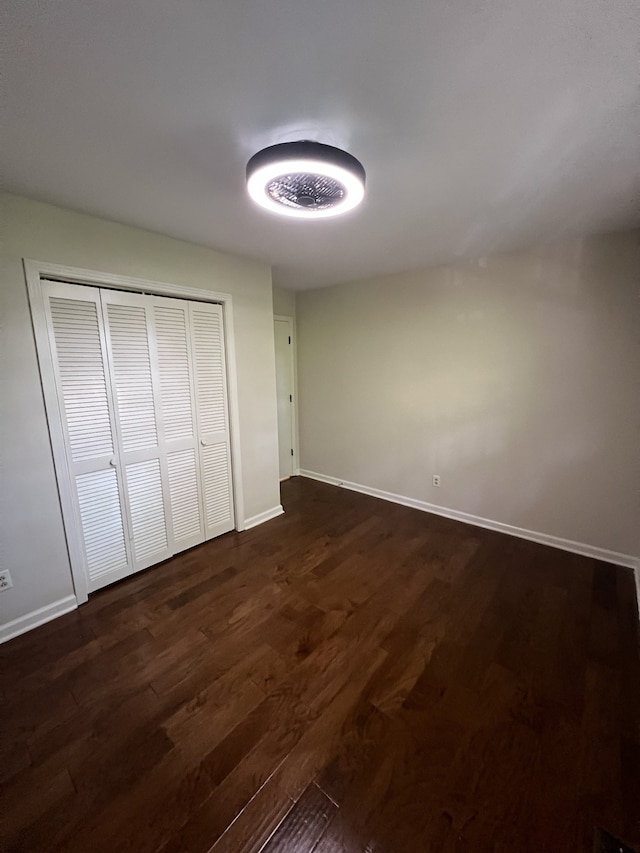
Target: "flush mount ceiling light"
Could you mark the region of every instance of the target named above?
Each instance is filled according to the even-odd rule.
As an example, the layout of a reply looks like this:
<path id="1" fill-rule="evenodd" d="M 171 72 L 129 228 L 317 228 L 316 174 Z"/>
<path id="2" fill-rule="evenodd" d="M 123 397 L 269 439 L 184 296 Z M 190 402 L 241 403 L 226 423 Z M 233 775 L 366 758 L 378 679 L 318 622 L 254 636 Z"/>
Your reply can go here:
<path id="1" fill-rule="evenodd" d="M 301 218 L 314 219 L 339 215 L 356 207 L 364 198 L 365 170 L 357 159 L 343 150 L 321 143 L 310 141 L 298 141 L 274 145 L 257 152 L 247 163 L 247 188 L 250 196 L 255 202 L 268 210 L 283 215 Z"/>

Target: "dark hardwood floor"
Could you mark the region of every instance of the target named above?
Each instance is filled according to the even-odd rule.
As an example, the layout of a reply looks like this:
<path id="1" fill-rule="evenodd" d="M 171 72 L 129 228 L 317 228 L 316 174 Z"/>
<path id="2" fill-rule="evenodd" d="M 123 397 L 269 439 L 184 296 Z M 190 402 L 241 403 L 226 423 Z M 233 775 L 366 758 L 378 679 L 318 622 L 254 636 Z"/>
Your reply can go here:
<path id="1" fill-rule="evenodd" d="M 0 647 L 2 711 L 0 718 L 1 846 L 2 851 L 75 851 L 79 853 L 250 853 L 445 853 L 451 851 L 506 853 L 592 851 L 596 826 L 634 846 L 640 845 L 640 677 L 634 585 L 631 571 L 298 478 L 283 484 L 284 516 L 245 533 L 226 535 L 97 594 L 79 610 Z"/>

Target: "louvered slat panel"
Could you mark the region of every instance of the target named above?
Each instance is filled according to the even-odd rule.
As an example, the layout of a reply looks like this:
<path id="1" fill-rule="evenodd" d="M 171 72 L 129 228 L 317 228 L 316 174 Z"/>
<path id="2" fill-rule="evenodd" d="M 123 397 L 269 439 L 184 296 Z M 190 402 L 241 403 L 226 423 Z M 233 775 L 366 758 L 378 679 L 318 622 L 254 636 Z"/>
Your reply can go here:
<path id="1" fill-rule="evenodd" d="M 137 563 L 146 562 L 154 555 L 167 549 L 167 532 L 164 509 L 160 463 L 159 459 L 152 459 L 147 461 L 126 465 L 127 494 L 129 502 L 134 552 Z"/>
<path id="2" fill-rule="evenodd" d="M 192 323 L 195 367 L 198 395 L 199 426 L 202 433 L 220 432 L 226 430 L 224 369 L 223 358 L 223 340 L 221 318 L 218 314 L 205 311 L 193 305 L 192 310 Z"/>
<path id="3" fill-rule="evenodd" d="M 188 438 L 194 435 L 188 346 L 186 320 L 186 307 L 166 307 L 155 304 L 154 309 L 157 355 L 160 380 L 160 392 L 165 440 L 169 442 L 181 438 Z"/>
<path id="4" fill-rule="evenodd" d="M 92 583 L 110 572 L 119 572 L 126 568 L 127 560 L 123 523 L 118 487 L 116 470 L 107 469 L 76 476 L 76 485 L 89 579 Z"/>
<path id="5" fill-rule="evenodd" d="M 203 448 L 201 452 L 203 475 L 203 488 L 205 500 L 205 513 L 208 528 L 223 524 L 232 520 L 231 504 L 230 480 L 228 470 L 228 452 L 224 443 Z"/>
<path id="6" fill-rule="evenodd" d="M 97 308 L 94 302 L 51 297 L 50 306 L 62 395 L 68 430 L 68 437 L 73 463 L 111 455 L 113 451 L 113 440 L 109 415 L 106 380 L 100 336 Z"/>
<path id="7" fill-rule="evenodd" d="M 144 308 L 140 306 L 121 305 L 109 303 L 107 307 L 118 411 L 123 451 L 127 452 L 157 446 L 158 442 L 155 413 L 146 316 Z"/>
<path id="8" fill-rule="evenodd" d="M 169 453 L 167 457 L 168 476 L 174 539 L 178 544 L 182 541 L 196 537 L 202 532 L 202 522 L 198 497 L 197 466 L 195 450 L 190 449 L 184 451 Z"/>

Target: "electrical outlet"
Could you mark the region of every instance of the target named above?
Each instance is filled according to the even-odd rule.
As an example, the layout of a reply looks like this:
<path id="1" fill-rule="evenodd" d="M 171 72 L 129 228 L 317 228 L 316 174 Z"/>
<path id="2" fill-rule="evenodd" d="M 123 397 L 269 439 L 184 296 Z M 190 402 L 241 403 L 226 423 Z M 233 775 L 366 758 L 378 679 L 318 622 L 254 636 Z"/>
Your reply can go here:
<path id="1" fill-rule="evenodd" d="M 434 474 L 432 478 L 433 486 L 438 487 L 441 485 L 440 475 L 438 474 Z"/>
<path id="2" fill-rule="evenodd" d="M 8 589 L 12 588 L 13 585 L 10 573 L 8 570 L 0 570 L 0 591 L 4 591 Z"/>

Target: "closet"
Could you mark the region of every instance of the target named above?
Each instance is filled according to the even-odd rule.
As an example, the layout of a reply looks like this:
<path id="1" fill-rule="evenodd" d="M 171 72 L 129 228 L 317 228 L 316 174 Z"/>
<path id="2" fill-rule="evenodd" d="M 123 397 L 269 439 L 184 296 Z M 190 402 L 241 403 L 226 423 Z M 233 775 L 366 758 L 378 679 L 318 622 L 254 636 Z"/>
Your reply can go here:
<path id="1" fill-rule="evenodd" d="M 222 307 L 217 304 L 49 281 L 41 282 L 51 365 L 64 448 L 64 460 L 55 459 L 58 470 L 63 463 L 71 497 L 63 506 L 66 528 L 78 544 L 74 558 L 81 560 L 89 593 L 235 527 L 234 517 L 223 319 Z"/>

